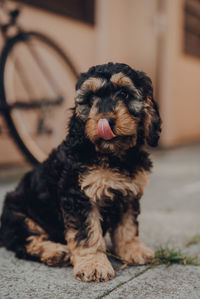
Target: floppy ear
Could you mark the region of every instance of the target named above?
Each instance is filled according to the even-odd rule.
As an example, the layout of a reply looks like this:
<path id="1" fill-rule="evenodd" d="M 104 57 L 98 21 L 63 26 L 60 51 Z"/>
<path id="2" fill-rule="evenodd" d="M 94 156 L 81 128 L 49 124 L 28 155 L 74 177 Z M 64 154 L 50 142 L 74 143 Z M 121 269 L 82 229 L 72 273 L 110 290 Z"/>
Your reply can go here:
<path id="1" fill-rule="evenodd" d="M 156 147 L 158 144 L 159 139 L 161 131 L 161 121 L 157 105 L 153 98 L 147 97 L 145 105 L 145 119 L 144 123 L 145 131 L 145 137 L 148 144 L 153 147 Z"/>
<path id="2" fill-rule="evenodd" d="M 142 72 L 141 71 L 139 75 L 140 79 L 140 84 L 141 84 L 140 88 L 142 91 L 145 100 L 144 109 L 145 115 L 144 124 L 145 138 L 148 144 L 153 147 L 157 147 L 161 131 L 161 120 L 158 108 L 158 106 L 153 97 L 153 91 L 152 82 L 150 78 L 144 73 Z"/>

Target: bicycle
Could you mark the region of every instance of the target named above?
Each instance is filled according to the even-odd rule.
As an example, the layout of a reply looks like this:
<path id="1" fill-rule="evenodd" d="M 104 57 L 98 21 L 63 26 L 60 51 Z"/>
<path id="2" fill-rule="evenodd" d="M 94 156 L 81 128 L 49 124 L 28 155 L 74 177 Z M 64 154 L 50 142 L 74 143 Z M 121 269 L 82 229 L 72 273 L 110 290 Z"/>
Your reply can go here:
<path id="1" fill-rule="evenodd" d="M 18 23 L 18 18 L 20 14 L 20 7 L 8 8 L 8 1 L 0 1 L 0 13 L 9 20 L 0 23 L 0 30 L 5 42 L 0 58 L 0 112 L 2 113 L 7 124 L 11 135 L 27 159 L 34 164 L 41 162 L 47 157 L 51 150 L 59 144 L 67 133 L 62 130 L 65 129 L 66 117 L 65 109 L 68 105 L 68 98 L 72 96 L 78 75 L 76 68 L 69 57 L 52 39 L 41 33 L 33 31 L 25 31 Z"/>

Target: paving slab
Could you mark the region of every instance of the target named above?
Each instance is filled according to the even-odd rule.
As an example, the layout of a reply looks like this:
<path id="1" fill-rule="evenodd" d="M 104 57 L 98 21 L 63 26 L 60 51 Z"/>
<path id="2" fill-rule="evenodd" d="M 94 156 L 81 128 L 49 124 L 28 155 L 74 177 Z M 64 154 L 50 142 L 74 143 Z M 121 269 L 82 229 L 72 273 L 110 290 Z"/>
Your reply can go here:
<path id="1" fill-rule="evenodd" d="M 168 267 L 164 266 L 160 266 L 154 269 L 150 269 L 139 275 L 125 284 L 120 287 L 115 289 L 111 293 L 99 298 L 111 299 L 112 298 L 125 299 L 123 298 L 130 299 L 136 298 L 139 299 L 157 299 L 155 298 L 164 299 L 200 299 L 200 267 L 190 266 L 173 265 Z"/>
<path id="2" fill-rule="evenodd" d="M 122 271 L 119 270 L 121 264 L 112 260 L 112 263 L 116 271 L 116 278 L 106 283 L 85 283 L 73 279 L 73 271 L 72 267 L 64 267 L 60 268 L 56 267 L 48 267 L 40 263 L 32 262 L 16 259 L 12 253 L 2 248 L 0 250 L 0 298 L 25 299 L 32 298 L 37 299 L 41 298 L 44 299 L 49 298 L 68 299 L 68 298 L 72 299 L 81 298 L 86 299 L 95 298 L 99 296 L 103 296 L 105 293 L 109 292 L 143 272 L 146 268 L 146 266 L 134 267 L 128 267 Z"/>

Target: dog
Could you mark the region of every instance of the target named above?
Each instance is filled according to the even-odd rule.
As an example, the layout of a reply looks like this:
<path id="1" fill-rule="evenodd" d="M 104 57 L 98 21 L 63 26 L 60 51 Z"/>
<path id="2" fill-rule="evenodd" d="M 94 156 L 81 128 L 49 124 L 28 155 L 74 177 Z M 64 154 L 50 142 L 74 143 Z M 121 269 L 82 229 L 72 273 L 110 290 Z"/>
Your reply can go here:
<path id="1" fill-rule="evenodd" d="M 15 252 L 18 258 L 30 259 L 42 262 L 50 266 L 74 265 L 74 278 L 87 282 L 92 281 L 99 282 L 114 278 L 115 273 L 110 262 L 107 257 L 104 236 L 106 232 L 110 233 L 114 253 L 121 259 L 129 264 L 145 264 L 151 262 L 154 257 L 154 252 L 139 240 L 138 222 L 137 218 L 140 212 L 140 201 L 144 188 L 148 181 L 148 175 L 153 165 L 144 146 L 149 145 L 153 147 L 157 146 L 161 129 L 161 121 L 157 105 L 153 97 L 153 91 L 151 79 L 144 73 L 133 69 L 126 64 L 118 63 L 110 63 L 92 67 L 86 72 L 81 74 L 76 85 L 75 105 L 72 110 L 67 137 L 57 148 L 53 150 L 47 159 L 25 175 L 15 190 L 6 195 L 1 220 L 0 237 L 1 241 L 6 248 Z"/>

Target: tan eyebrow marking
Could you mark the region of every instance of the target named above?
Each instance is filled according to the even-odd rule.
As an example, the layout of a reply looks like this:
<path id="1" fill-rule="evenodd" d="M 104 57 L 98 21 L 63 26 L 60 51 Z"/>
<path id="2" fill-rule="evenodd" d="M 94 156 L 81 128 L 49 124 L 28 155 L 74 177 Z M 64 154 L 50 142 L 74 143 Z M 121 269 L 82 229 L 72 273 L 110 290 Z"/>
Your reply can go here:
<path id="1" fill-rule="evenodd" d="M 131 79 L 127 76 L 121 72 L 120 72 L 118 73 L 117 73 L 113 75 L 112 76 L 110 80 L 112 83 L 120 86 L 124 86 L 133 87 L 134 85 Z"/>
<path id="2" fill-rule="evenodd" d="M 95 93 L 97 91 L 106 84 L 106 80 L 102 78 L 98 78 L 92 77 L 83 82 L 83 83 L 77 91 L 76 93 L 75 102 L 78 104 L 82 103 L 84 101 L 84 97 L 87 92 L 91 91 Z"/>
<path id="3" fill-rule="evenodd" d="M 80 88 L 80 89 L 84 90 L 83 89 L 87 91 L 89 90 L 93 92 L 95 92 L 99 89 L 105 85 L 106 81 L 107 80 L 100 78 L 96 78 L 92 77 L 88 79 L 84 82 L 83 83 Z"/>
<path id="4" fill-rule="evenodd" d="M 127 87 L 135 93 L 140 97 L 141 97 L 141 93 L 135 86 L 131 79 L 123 73 L 122 72 L 118 72 L 120 73 L 117 73 L 113 75 L 112 76 L 110 80 L 112 83 L 120 87 Z"/>

